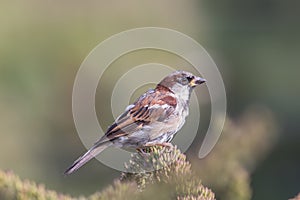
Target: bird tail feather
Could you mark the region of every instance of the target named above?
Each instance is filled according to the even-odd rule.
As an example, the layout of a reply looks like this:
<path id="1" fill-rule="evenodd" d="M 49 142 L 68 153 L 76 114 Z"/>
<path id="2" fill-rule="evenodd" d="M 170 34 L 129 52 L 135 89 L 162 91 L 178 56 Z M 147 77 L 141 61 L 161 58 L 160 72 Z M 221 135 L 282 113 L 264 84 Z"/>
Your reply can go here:
<path id="1" fill-rule="evenodd" d="M 90 160 L 96 156 L 109 146 L 112 144 L 110 142 L 107 142 L 98 144 L 97 143 L 82 156 L 77 159 L 64 173 L 64 174 L 68 175 L 76 171 Z"/>

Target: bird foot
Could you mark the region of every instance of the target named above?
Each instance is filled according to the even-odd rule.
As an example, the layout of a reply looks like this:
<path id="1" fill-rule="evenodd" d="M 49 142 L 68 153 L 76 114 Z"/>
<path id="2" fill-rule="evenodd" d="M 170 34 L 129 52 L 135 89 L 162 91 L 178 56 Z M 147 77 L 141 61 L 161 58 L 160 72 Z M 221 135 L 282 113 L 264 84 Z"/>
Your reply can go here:
<path id="1" fill-rule="evenodd" d="M 150 143 L 143 146 L 146 147 L 152 147 L 157 146 L 164 147 L 173 148 L 174 147 L 172 143 L 166 142 L 162 143 Z"/>
<path id="2" fill-rule="evenodd" d="M 172 143 L 165 142 L 163 143 L 151 143 L 147 144 L 140 148 L 135 149 L 141 154 L 145 156 L 150 154 L 149 153 L 151 152 L 151 149 L 149 152 L 149 148 L 157 146 L 161 147 L 165 147 L 170 148 L 168 149 L 174 148 L 174 147 Z"/>
<path id="3" fill-rule="evenodd" d="M 146 152 L 146 148 L 142 147 L 143 148 L 138 148 L 135 150 L 139 151 L 137 152 L 144 156 L 150 155 L 149 154 L 149 152 Z"/>
<path id="4" fill-rule="evenodd" d="M 173 148 L 174 147 L 172 143 L 166 142 L 162 143 L 155 144 L 152 146 L 159 146 L 164 147 Z"/>

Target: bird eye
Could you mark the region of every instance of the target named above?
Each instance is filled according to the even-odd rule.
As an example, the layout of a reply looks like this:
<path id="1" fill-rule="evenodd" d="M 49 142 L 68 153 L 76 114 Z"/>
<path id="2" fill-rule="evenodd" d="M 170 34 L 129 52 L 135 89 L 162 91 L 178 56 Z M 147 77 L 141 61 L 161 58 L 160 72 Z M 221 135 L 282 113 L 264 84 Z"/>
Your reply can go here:
<path id="1" fill-rule="evenodd" d="M 194 78 L 190 76 L 187 77 L 188 82 L 191 82 Z"/>

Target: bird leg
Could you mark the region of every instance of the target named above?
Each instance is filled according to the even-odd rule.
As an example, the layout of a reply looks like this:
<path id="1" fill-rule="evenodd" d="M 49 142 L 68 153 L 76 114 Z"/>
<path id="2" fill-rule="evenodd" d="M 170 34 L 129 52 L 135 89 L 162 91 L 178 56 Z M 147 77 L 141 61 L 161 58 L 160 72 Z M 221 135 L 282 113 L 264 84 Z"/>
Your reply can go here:
<path id="1" fill-rule="evenodd" d="M 152 151 L 148 152 L 147 153 L 147 149 L 153 147 L 157 146 L 161 147 L 165 147 L 170 148 L 168 149 L 174 148 L 173 144 L 168 142 L 165 142 L 161 143 L 150 143 L 146 144 L 142 147 L 136 149 L 140 154 L 145 155 L 150 155 L 148 154 Z"/>
<path id="2" fill-rule="evenodd" d="M 150 154 L 145 151 L 146 149 L 142 147 L 140 148 L 135 149 L 142 155 L 145 156 Z"/>
<path id="3" fill-rule="evenodd" d="M 156 147 L 154 146 L 164 147 L 173 148 L 174 147 L 172 143 L 166 142 L 162 142 L 164 143 L 149 143 L 144 145 L 143 147 L 147 147 L 145 148 L 150 147 Z"/>
<path id="4" fill-rule="evenodd" d="M 146 147 L 152 147 L 157 146 L 164 147 L 173 148 L 174 147 L 172 143 L 166 142 L 162 142 L 164 143 L 149 143 L 143 146 Z"/>
<path id="5" fill-rule="evenodd" d="M 158 146 L 172 148 L 174 147 L 172 143 L 166 142 L 161 143 L 153 144 L 153 146 Z"/>

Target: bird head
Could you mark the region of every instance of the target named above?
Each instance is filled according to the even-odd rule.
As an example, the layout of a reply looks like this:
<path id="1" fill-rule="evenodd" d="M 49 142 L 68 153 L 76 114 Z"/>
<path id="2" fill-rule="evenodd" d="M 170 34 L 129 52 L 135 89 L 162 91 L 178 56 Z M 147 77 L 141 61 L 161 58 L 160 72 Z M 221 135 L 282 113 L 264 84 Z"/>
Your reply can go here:
<path id="1" fill-rule="evenodd" d="M 174 93 L 174 94 L 183 99 L 189 100 L 192 89 L 201 84 L 205 82 L 206 82 L 206 80 L 200 77 L 198 77 L 189 72 L 183 71 L 179 70 L 181 71 L 176 71 L 172 73 L 163 79 L 158 85 L 167 88 Z"/>

